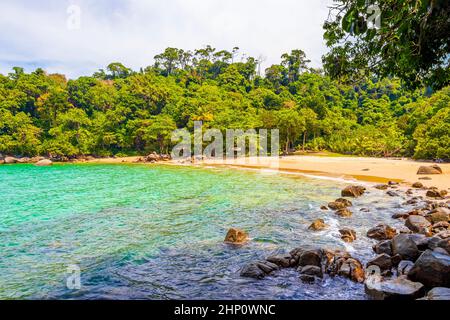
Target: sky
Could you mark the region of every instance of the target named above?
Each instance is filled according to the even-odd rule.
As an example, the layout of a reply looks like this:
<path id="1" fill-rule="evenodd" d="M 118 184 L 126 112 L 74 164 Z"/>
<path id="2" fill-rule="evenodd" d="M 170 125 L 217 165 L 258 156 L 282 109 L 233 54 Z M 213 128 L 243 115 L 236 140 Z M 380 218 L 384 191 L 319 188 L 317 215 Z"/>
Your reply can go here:
<path id="1" fill-rule="evenodd" d="M 313 67 L 321 67 L 321 57 L 327 50 L 324 43 L 322 26 L 328 14 L 328 7 L 333 0 L 111 0 L 0 0 L 0 73 L 7 74 L 13 66 L 24 67 L 27 72 L 40 67 L 51 73 L 62 73 L 71 78 L 92 74 L 112 62 L 120 62 L 135 70 L 153 64 L 153 57 L 168 47 L 174 47 L 191 50 L 209 45 L 219 50 L 225 49 L 231 51 L 233 47 L 239 47 L 241 53 L 264 59 L 263 68 L 280 62 L 281 55 L 293 49 L 301 49 L 305 51 Z"/>

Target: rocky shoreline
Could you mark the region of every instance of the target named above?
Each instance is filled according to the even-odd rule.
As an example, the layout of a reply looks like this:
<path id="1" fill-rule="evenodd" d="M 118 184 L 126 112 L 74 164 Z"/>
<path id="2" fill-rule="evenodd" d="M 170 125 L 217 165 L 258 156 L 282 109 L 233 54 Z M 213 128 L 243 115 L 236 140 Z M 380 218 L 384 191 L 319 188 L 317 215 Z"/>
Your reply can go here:
<path id="1" fill-rule="evenodd" d="M 347 242 L 357 241 L 357 237 L 366 237 L 373 240 L 373 256 L 365 265 L 346 251 L 306 246 L 295 248 L 286 254 L 270 256 L 263 260 L 255 261 L 243 267 L 240 272 L 240 276 L 258 279 L 276 275 L 277 271 L 284 268 L 297 269 L 300 281 L 306 283 L 321 281 L 326 277 L 344 277 L 356 282 L 364 284 L 366 294 L 372 299 L 383 300 L 401 299 L 450 300 L 450 198 L 447 194 L 447 190 L 440 190 L 434 187 L 426 188 L 420 182 L 414 183 L 412 190 L 405 188 L 395 182 L 373 186 L 377 189 L 385 191 L 386 196 L 407 198 L 404 204 L 415 206 L 413 210 L 392 215 L 393 220 L 401 219 L 404 223 L 403 227 L 397 229 L 386 224 L 379 224 L 368 230 L 366 234 L 357 235 L 355 231 L 348 228 L 339 229 L 342 241 Z M 331 211 L 342 219 L 351 219 L 353 203 L 348 199 L 363 196 L 366 191 L 366 187 L 351 185 L 342 190 L 340 198 L 321 207 L 324 212 Z M 238 229 L 232 229 L 234 234 L 239 234 L 239 237 L 227 237 L 227 243 L 234 243 L 230 240 L 240 238 L 233 245 L 241 245 L 245 243 L 247 233 Z M 328 228 L 323 219 L 317 219 L 308 227 L 310 233 Z M 438 174 L 439 167 L 433 165 L 431 169 L 420 168 L 417 174 Z M 359 211 L 370 212 L 368 208 L 363 208 Z"/>

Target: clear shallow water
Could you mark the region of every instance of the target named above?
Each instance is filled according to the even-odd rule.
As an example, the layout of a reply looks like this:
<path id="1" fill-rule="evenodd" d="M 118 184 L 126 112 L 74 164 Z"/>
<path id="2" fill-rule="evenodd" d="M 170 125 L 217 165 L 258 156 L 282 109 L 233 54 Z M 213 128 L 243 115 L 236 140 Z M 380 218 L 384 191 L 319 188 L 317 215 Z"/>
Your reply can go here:
<path id="1" fill-rule="evenodd" d="M 0 196 L 0 298 L 61 299 L 366 299 L 363 287 L 340 278 L 328 279 L 311 285 L 300 282 L 296 270 L 285 270 L 259 281 L 239 277 L 239 270 L 248 263 L 275 253 L 287 252 L 298 246 L 307 245 L 354 250 L 354 255 L 365 262 L 373 256 L 371 249 L 372 241 L 364 237 L 367 230 L 380 222 L 396 223 L 389 217 L 400 208 L 401 198 L 386 198 L 381 191 L 371 189 L 368 195 L 354 201 L 353 218 L 338 218 L 331 212 L 320 211 L 320 206 L 339 197 L 343 182 L 306 178 L 300 176 L 234 170 L 160 166 L 120 165 L 76 165 L 69 164 L 50 167 L 37 167 L 30 165 L 0 166 L 0 178 L 2 189 Z M 244 247 L 237 249 L 221 243 L 228 229 L 233 226 L 248 230 L 253 240 Z M 66 288 L 67 266 L 72 264 L 80 265 L 82 289 L 73 291 Z M 341 226 L 356 229 L 359 239 L 351 245 L 346 245 L 340 240 L 338 230 Z M 315 218 L 323 218 L 330 228 L 321 232 L 308 232 L 307 227 Z M 371 213 L 358 212 L 361 207 L 370 207 Z"/>

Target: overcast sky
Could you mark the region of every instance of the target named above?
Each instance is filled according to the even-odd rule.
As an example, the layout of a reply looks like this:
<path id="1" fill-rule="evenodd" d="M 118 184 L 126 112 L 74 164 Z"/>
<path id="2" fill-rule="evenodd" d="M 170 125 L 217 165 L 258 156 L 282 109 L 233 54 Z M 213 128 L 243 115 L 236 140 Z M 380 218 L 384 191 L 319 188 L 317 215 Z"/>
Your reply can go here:
<path id="1" fill-rule="evenodd" d="M 0 0 L 0 73 L 6 74 L 15 66 L 22 66 L 28 71 L 41 67 L 52 73 L 56 72 L 66 74 L 71 78 L 83 75 L 89 75 L 112 62 L 118 61 L 135 70 L 153 64 L 153 57 L 169 46 L 192 50 L 209 44 L 218 49 L 230 50 L 237 45 L 242 51 L 257 58 L 261 55 L 267 59 L 263 66 L 279 63 L 281 54 L 297 48 L 304 50 L 314 67 L 321 66 L 321 57 L 326 51 L 322 35 L 322 25 L 327 16 L 330 0 L 68 0 Z M 74 6 L 81 8 L 80 27 L 77 28 L 76 12 L 68 13 L 68 9 Z"/>

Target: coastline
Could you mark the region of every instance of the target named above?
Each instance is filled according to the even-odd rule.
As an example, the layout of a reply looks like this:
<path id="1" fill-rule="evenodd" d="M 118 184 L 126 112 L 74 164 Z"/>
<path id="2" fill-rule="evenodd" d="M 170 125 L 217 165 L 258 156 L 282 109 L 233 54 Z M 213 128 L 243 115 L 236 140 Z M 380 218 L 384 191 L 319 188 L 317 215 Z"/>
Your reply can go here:
<path id="1" fill-rule="evenodd" d="M 436 187 L 440 189 L 446 189 L 450 188 L 450 163 L 438 164 L 442 169 L 443 173 L 438 175 L 417 175 L 417 171 L 420 166 L 428 166 L 432 163 L 423 161 L 417 161 L 409 159 L 394 159 L 363 157 L 346 157 L 300 156 L 294 155 L 281 157 L 277 164 L 270 158 L 249 159 L 237 160 L 233 162 L 226 162 L 215 160 L 202 160 L 195 163 L 181 163 L 173 160 L 169 161 L 157 162 L 170 165 L 180 165 L 211 166 L 235 168 L 259 170 L 278 170 L 282 172 L 295 173 L 312 176 L 322 176 L 332 178 L 339 178 L 347 180 L 355 180 L 373 183 L 385 183 L 389 181 L 394 181 L 409 186 L 418 181 L 419 181 L 426 187 Z M 120 157 L 116 158 L 106 158 L 83 161 L 78 161 L 75 163 L 96 163 L 100 164 L 143 163 L 138 161 L 139 157 Z M 426 180 L 422 179 L 426 176 Z"/>

